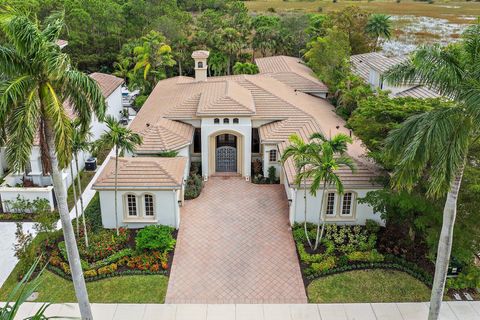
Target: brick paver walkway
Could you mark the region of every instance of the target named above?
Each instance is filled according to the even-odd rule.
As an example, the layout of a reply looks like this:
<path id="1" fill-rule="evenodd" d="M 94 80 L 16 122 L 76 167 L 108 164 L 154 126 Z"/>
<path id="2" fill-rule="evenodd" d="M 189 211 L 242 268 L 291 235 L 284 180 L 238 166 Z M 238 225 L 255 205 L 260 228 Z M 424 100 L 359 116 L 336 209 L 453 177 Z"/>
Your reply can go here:
<path id="1" fill-rule="evenodd" d="M 207 182 L 199 198 L 191 201 L 187 201 L 181 212 L 181 224 L 166 297 L 166 303 L 305 303 L 307 300 L 288 220 L 288 203 L 282 185 L 255 185 L 240 178 L 214 177 Z"/>

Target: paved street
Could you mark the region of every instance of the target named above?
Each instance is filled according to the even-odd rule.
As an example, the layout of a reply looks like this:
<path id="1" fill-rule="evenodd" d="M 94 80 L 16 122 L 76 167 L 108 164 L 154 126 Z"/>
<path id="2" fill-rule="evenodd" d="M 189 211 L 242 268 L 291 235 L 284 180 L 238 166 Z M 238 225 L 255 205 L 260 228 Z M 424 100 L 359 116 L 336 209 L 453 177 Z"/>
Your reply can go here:
<path id="1" fill-rule="evenodd" d="M 92 311 L 96 320 L 225 320 L 426 320 L 428 312 L 428 303 L 390 303 L 380 304 L 374 303 L 370 304 L 268 304 L 264 305 L 254 304 L 226 304 L 222 305 L 214 304 L 199 304 L 195 305 L 189 304 L 145 304 L 92 304 Z M 440 320 L 480 320 L 480 302 L 476 302 L 445 302 L 442 307 Z M 48 316 L 76 317 L 80 315 L 76 304 L 53 304 L 48 310 Z M 27 303 L 22 306 L 18 315 L 15 319 L 23 319 L 27 316 L 33 315 L 41 304 L 37 303 Z"/>
<path id="2" fill-rule="evenodd" d="M 198 198 L 187 202 L 181 210 L 181 223 L 165 303 L 306 303 L 307 300 L 293 239 L 288 220 L 288 204 L 283 185 L 256 185 L 236 177 L 212 177 L 205 185 L 204 189 Z"/>

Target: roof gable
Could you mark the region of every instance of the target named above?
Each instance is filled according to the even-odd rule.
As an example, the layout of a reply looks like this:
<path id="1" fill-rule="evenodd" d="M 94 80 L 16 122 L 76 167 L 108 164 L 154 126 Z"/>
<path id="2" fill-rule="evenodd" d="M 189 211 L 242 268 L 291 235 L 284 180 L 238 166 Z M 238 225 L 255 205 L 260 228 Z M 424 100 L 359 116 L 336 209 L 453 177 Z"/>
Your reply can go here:
<path id="1" fill-rule="evenodd" d="M 197 116 L 202 116 L 209 115 L 213 116 L 232 115 L 251 115 L 255 114 L 255 106 L 253 98 L 249 90 L 244 88 L 234 81 L 226 80 L 228 81 L 217 82 L 213 82 L 206 86 L 201 94 L 198 104 Z"/>

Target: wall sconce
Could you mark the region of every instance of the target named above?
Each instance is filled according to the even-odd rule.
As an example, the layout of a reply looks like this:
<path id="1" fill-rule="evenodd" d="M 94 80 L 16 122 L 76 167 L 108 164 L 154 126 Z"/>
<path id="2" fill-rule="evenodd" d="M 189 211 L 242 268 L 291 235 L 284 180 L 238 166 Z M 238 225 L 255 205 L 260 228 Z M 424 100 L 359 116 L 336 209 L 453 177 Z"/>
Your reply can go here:
<path id="1" fill-rule="evenodd" d="M 292 199 L 288 199 L 288 201 L 289 207 L 290 207 L 292 203 Z"/>

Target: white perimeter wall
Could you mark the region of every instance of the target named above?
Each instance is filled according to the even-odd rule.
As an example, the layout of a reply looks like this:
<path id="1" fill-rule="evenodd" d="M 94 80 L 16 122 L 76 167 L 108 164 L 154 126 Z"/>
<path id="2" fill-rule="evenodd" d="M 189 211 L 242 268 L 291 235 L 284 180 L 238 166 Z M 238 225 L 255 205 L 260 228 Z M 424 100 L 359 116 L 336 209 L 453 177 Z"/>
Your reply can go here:
<path id="1" fill-rule="evenodd" d="M 38 199 L 47 199 L 49 202 L 51 210 L 54 210 L 53 186 L 49 186 L 41 188 L 18 188 L 4 187 L 0 187 L 0 195 L 4 212 L 9 211 L 4 202 L 7 201 L 16 201 L 18 194 L 26 200 L 32 201 Z"/>
<path id="2" fill-rule="evenodd" d="M 167 225 L 178 228 L 180 223 L 180 208 L 177 200 L 181 198 L 181 190 L 138 190 L 132 189 L 131 191 L 119 190 L 117 199 L 118 211 L 118 221 L 120 226 L 132 228 L 141 228 L 148 225 L 157 224 Z M 115 228 L 115 221 L 114 208 L 115 198 L 113 190 L 98 190 L 100 197 L 100 201 L 103 227 L 111 229 Z M 124 209 L 124 197 L 127 193 L 137 195 L 137 204 L 139 211 L 139 217 L 131 218 L 126 219 L 126 213 Z M 142 195 L 146 193 L 153 194 L 155 198 L 155 216 L 152 218 L 143 218 L 143 214 L 142 203 L 143 199 Z"/>

